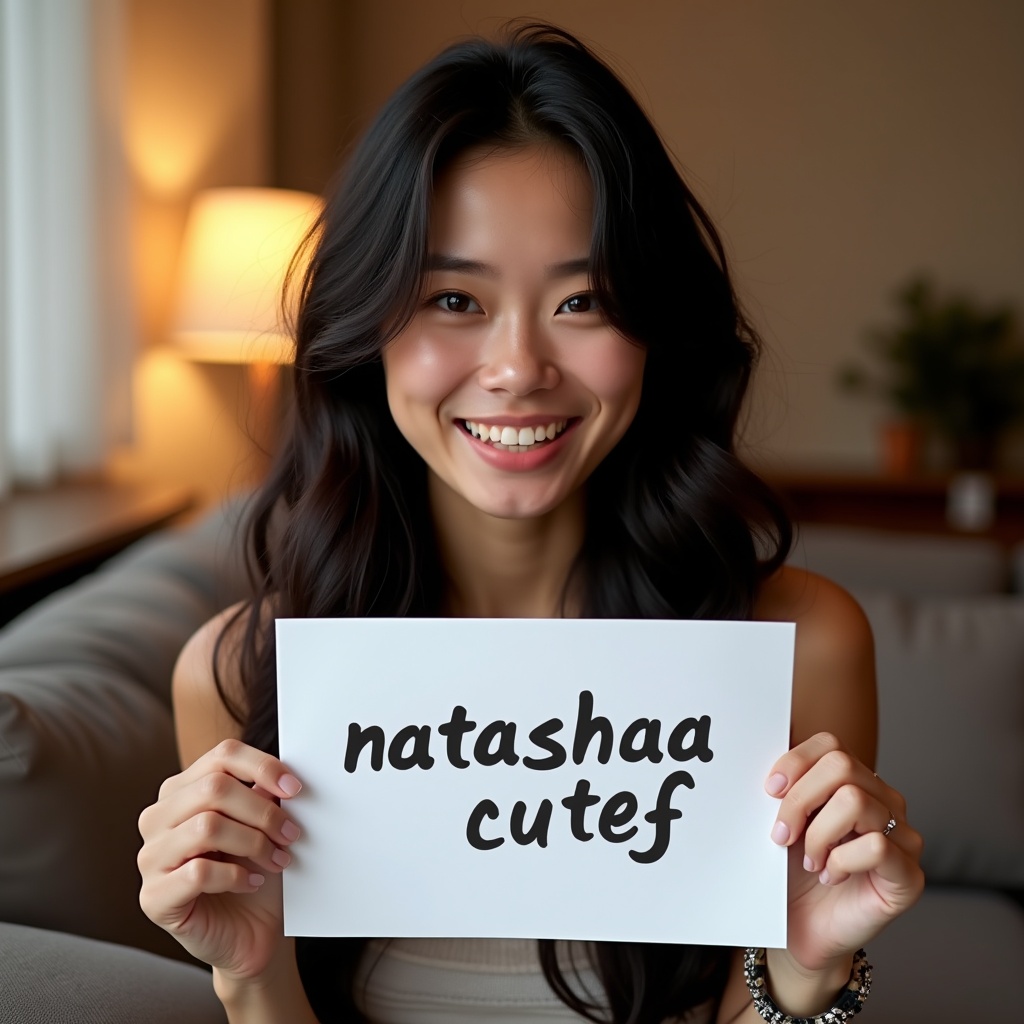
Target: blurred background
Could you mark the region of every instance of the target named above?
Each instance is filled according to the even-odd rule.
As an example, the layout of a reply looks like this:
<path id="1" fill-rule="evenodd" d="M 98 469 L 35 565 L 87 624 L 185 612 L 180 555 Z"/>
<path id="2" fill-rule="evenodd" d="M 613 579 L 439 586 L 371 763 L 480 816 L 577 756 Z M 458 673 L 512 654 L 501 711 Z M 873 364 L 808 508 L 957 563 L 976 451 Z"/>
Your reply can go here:
<path id="1" fill-rule="evenodd" d="M 0 485 L 12 492 L 88 477 L 182 488 L 204 506 L 252 483 L 267 462 L 283 370 L 261 377 L 241 362 L 199 361 L 174 341 L 186 220 L 195 196 L 213 186 L 266 186 L 317 193 L 325 188 L 340 158 L 391 89 L 442 45 L 466 33 L 493 31 L 507 16 L 532 15 L 566 26 L 595 46 L 632 86 L 725 237 L 743 301 L 767 343 L 745 432 L 747 455 L 792 488 L 828 477 L 856 490 L 915 469 L 927 477 L 976 467 L 1012 477 L 1024 464 L 1014 427 L 1024 404 L 1024 369 L 1016 409 L 999 426 L 999 449 L 961 458 L 954 433 L 936 426 L 942 414 L 893 396 L 892 375 L 908 371 L 901 343 L 920 326 L 948 334 L 1024 307 L 1024 61 L 1024 6 L 1004 0 L 865 0 L 857 5 L 749 0 L 550 0 L 520 7 L 496 0 L 38 0 L 4 26 L 7 124 L 24 117 L 10 72 L 22 64 L 47 110 L 58 103 L 44 91 L 59 77 L 68 96 L 88 99 L 87 117 L 75 117 L 79 150 L 63 153 L 73 132 L 49 127 L 37 148 L 7 144 L 2 350 L 6 423 L 0 430 Z M 909 419 L 924 427 L 925 440 L 901 461 L 884 447 L 891 424 Z M 89 187 L 76 215 L 61 206 L 71 186 L 43 180 L 56 163 Z M 63 433 L 41 450 L 42 428 L 17 424 L 47 408 L 55 410 Z M 923 282 L 931 306 L 910 310 L 904 294 L 913 281 Z M 76 301 L 66 297 L 83 265 L 95 284 Z M 51 190 L 26 203 L 14 186 L 34 179 Z M 71 56 L 53 57 L 47 39 L 68 34 Z M 18 269 L 30 255 L 40 267 L 33 285 Z M 1006 381 L 1019 371 L 1004 360 L 995 374 Z M 46 348 L 47 318 L 62 347 Z M 967 327 L 949 309 L 963 298 Z"/>

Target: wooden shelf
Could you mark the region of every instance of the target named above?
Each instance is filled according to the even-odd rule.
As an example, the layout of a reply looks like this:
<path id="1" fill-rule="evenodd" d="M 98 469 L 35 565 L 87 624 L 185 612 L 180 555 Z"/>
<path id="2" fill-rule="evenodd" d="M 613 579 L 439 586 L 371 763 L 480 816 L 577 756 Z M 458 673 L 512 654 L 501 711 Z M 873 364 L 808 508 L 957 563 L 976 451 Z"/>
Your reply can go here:
<path id="1" fill-rule="evenodd" d="M 195 506 L 190 492 L 176 487 L 99 483 L 65 484 L 39 491 L 20 491 L 0 500 L 0 621 L 4 621 L 47 593 L 89 571 L 136 540 L 178 519 Z"/>
<path id="2" fill-rule="evenodd" d="M 996 475 L 990 478 L 994 499 L 992 522 L 983 528 L 970 530 L 957 527 L 950 520 L 950 494 L 958 479 L 954 474 L 925 474 L 898 476 L 863 473 L 774 469 L 765 473 L 766 478 L 788 502 L 794 518 L 799 522 L 866 526 L 899 531 L 991 537 L 1008 546 L 1024 540 L 1024 477 Z"/>

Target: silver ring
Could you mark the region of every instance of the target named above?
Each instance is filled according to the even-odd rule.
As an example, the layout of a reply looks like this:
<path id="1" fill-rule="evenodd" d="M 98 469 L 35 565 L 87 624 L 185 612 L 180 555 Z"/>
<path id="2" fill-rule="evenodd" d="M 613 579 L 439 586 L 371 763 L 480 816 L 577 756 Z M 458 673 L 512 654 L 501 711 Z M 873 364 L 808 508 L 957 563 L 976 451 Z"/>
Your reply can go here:
<path id="1" fill-rule="evenodd" d="M 891 816 L 891 811 L 890 813 L 890 817 L 881 834 L 887 838 L 895 829 L 897 824 L 895 818 Z"/>

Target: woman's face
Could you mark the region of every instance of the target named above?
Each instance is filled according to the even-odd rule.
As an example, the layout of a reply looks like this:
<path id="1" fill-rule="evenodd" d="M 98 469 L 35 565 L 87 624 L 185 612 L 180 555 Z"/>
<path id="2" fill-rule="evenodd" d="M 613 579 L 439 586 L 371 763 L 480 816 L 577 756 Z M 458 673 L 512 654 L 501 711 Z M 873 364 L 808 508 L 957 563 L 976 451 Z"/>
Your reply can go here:
<path id="1" fill-rule="evenodd" d="M 630 425 L 639 402 L 645 353 L 605 324 L 589 287 L 587 268 L 591 241 L 592 191 L 588 175 L 571 153 L 553 145 L 511 150 L 475 149 L 463 154 L 438 179 L 431 212 L 427 267 L 418 311 L 404 331 L 383 352 L 389 405 L 397 426 L 438 481 L 484 513 L 503 518 L 537 517 L 554 509 L 577 491 Z"/>

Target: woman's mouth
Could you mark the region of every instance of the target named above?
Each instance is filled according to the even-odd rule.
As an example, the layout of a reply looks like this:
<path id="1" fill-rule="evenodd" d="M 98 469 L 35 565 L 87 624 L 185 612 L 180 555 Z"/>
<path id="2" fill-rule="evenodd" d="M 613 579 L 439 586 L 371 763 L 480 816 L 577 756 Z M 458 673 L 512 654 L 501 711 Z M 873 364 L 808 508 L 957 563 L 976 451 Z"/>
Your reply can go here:
<path id="1" fill-rule="evenodd" d="M 576 419 L 562 419 L 520 427 L 464 420 L 459 421 L 465 431 L 478 440 L 496 449 L 514 452 L 527 452 L 546 445 L 557 438 Z"/>

